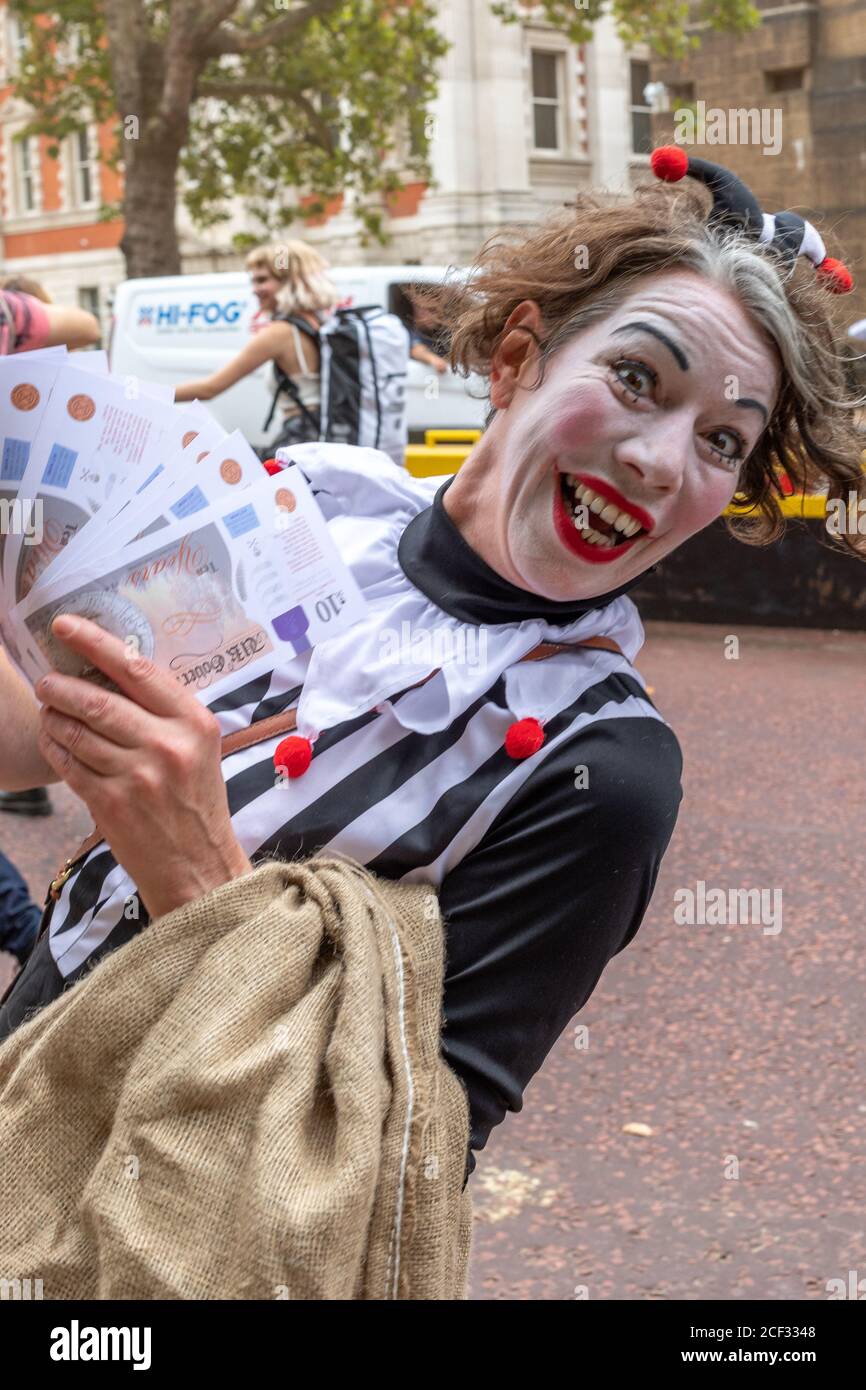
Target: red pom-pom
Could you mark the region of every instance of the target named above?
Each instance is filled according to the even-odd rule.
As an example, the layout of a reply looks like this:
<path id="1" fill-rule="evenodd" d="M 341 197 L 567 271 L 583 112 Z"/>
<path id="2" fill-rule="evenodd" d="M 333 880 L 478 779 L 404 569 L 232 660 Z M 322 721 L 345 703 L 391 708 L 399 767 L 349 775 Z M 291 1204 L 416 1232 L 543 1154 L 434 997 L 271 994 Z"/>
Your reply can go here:
<path id="1" fill-rule="evenodd" d="M 274 458 L 264 461 L 263 466 L 268 474 L 272 476 L 282 471 L 283 471 L 283 465 L 277 459 Z"/>
<path id="2" fill-rule="evenodd" d="M 510 757 L 517 760 L 523 759 L 530 756 L 539 750 L 543 744 L 545 737 L 543 729 L 539 721 L 534 718 L 526 718 L 513 723 L 508 729 L 505 740 L 505 749 Z"/>
<path id="3" fill-rule="evenodd" d="M 688 156 L 681 146 L 662 146 L 652 152 L 650 162 L 654 174 L 660 179 L 667 182 L 675 182 L 681 180 L 688 172 Z"/>
<path id="4" fill-rule="evenodd" d="M 273 760 L 275 767 L 284 769 L 290 778 L 295 778 L 304 774 L 309 767 L 312 759 L 312 746 L 309 740 L 297 735 L 291 735 L 282 740 L 275 751 Z"/>
<path id="5" fill-rule="evenodd" d="M 817 272 L 826 283 L 826 287 L 834 293 L 847 293 L 853 289 L 853 279 L 848 269 L 841 261 L 832 257 L 826 257 L 816 268 Z"/>

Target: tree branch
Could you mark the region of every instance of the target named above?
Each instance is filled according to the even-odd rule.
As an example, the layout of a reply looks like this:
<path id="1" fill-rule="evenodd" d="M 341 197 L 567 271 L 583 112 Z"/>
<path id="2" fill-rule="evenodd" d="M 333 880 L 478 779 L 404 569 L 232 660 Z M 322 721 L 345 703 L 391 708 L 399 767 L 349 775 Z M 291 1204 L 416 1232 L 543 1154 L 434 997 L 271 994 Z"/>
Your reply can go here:
<path id="1" fill-rule="evenodd" d="M 272 22 L 257 32 L 249 32 L 230 25 L 223 25 L 203 44 L 202 50 L 209 58 L 229 53 L 235 54 L 255 52 L 290 39 L 313 19 L 326 17 L 341 7 L 346 0 L 309 0 L 306 4 L 280 19 Z"/>
<path id="2" fill-rule="evenodd" d="M 228 18 L 237 7 L 237 0 L 216 0 L 211 4 L 203 7 L 199 12 L 199 19 L 194 28 L 194 38 L 197 44 L 210 35 L 215 28 Z"/>
<path id="3" fill-rule="evenodd" d="M 294 97 L 289 88 L 284 84 L 258 79 L 249 79 L 241 78 L 237 80 L 227 80 L 209 79 L 198 84 L 197 95 L 201 97 L 211 97 L 228 100 L 241 96 L 259 97 L 275 96 L 284 101 Z"/>
<path id="4" fill-rule="evenodd" d="M 259 98 L 271 96 L 293 103 L 303 111 L 321 146 L 331 155 L 335 154 L 336 148 L 331 131 L 321 114 L 306 95 L 288 88 L 283 84 L 257 79 L 241 79 L 237 81 L 206 80 L 198 85 L 197 92 L 198 97 L 234 100 L 240 96 Z"/>

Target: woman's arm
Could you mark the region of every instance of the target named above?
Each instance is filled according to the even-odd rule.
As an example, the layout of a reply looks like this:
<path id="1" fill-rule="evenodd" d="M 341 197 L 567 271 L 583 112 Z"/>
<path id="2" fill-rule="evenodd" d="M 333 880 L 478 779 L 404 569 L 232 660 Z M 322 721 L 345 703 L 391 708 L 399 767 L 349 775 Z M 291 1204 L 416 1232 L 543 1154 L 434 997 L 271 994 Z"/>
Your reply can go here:
<path id="1" fill-rule="evenodd" d="M 637 932 L 650 900 L 662 858 L 675 825 L 680 799 L 681 752 L 674 733 L 658 719 L 634 717 L 594 722 L 547 757 L 502 812 L 476 848 L 444 879 L 439 899 L 447 933 L 442 1053 L 467 1088 L 471 1121 L 471 1150 L 481 1150 L 508 1110 L 520 1111 L 525 1089 L 571 1021 L 590 996 L 608 962 Z M 588 777 L 574 775 L 578 767 L 588 769 Z"/>
<path id="2" fill-rule="evenodd" d="M 100 327 L 95 317 L 84 309 L 66 307 L 45 303 L 33 296 L 19 291 L 3 290 L 0 294 L 5 322 L 2 333 L 2 353 L 19 353 L 56 345 L 65 345 L 71 348 L 89 347 L 98 342 L 100 337 Z"/>
<path id="3" fill-rule="evenodd" d="M 46 303 L 43 307 L 48 319 L 48 333 L 44 346 L 64 344 L 71 349 L 93 346 L 100 341 L 101 334 L 100 326 L 95 316 L 83 309 Z"/>
<path id="4" fill-rule="evenodd" d="M 437 372 L 444 373 L 448 368 L 448 363 L 444 358 L 437 354 L 420 342 L 416 342 L 411 349 L 410 356 L 415 360 L 434 367 Z"/>
<path id="5" fill-rule="evenodd" d="M 0 739 L 0 790 L 18 791 L 61 781 L 60 776 L 47 762 L 38 748 L 40 706 L 30 688 L 0 648 L 0 708 L 2 712 L 2 735 Z"/>
<path id="6" fill-rule="evenodd" d="M 175 401 L 179 403 L 195 400 L 209 400 L 225 391 L 237 382 L 250 374 L 265 362 L 290 354 L 293 342 L 290 326 L 285 323 L 276 323 L 265 326 L 255 334 L 236 357 L 209 377 L 183 384 L 175 389 Z"/>

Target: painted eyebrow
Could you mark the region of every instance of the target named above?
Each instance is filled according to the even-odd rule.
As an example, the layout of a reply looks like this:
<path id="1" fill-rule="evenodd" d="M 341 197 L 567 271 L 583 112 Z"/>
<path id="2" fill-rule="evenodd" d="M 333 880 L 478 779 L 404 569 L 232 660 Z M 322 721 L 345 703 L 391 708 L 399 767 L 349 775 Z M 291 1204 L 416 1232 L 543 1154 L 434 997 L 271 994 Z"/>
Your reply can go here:
<path id="1" fill-rule="evenodd" d="M 612 331 L 617 334 L 636 329 L 650 334 L 662 342 L 669 350 L 674 357 L 681 370 L 685 372 L 689 369 L 689 362 L 681 348 L 659 329 L 649 323 L 641 321 L 628 324 Z"/>
<path id="2" fill-rule="evenodd" d="M 681 349 L 660 330 L 648 323 L 642 321 L 625 325 L 612 332 L 620 333 L 636 329 L 648 333 L 662 341 L 668 348 L 683 371 L 688 370 L 689 364 L 687 359 Z M 756 409 L 763 415 L 765 424 L 769 418 L 766 408 L 759 402 L 750 398 L 739 398 L 733 403 L 739 406 Z"/>
<path id="3" fill-rule="evenodd" d="M 764 405 L 757 401 L 747 398 L 739 398 L 733 403 L 742 407 L 757 409 L 763 416 L 765 424 L 768 423 L 768 413 Z"/>

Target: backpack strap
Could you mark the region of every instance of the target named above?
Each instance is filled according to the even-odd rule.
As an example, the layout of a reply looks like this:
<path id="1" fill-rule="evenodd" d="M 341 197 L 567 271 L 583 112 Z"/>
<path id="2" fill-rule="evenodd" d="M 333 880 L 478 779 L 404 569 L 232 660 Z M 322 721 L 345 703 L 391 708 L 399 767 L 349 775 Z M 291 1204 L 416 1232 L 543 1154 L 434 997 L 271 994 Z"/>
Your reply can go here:
<path id="1" fill-rule="evenodd" d="M 296 728 L 297 709 L 291 709 L 271 716 L 222 737 L 221 759 L 281 734 L 289 733 Z M 624 655 L 614 639 L 599 635 L 579 643 L 542 643 L 525 654 L 520 661 L 538 661 L 582 647 L 598 648 Z M 80 860 L 105 838 L 98 828 L 94 827 L 72 856 L 66 860 L 49 886 L 48 895 L 50 900 L 57 901 L 64 884 Z M 435 670 L 416 685 L 423 685 L 436 674 Z"/>
<path id="2" fill-rule="evenodd" d="M 274 361 L 273 365 L 277 381 L 277 387 L 274 393 L 269 413 L 263 427 L 264 432 L 269 429 L 281 394 L 288 395 L 302 415 L 308 427 L 315 436 L 319 434 L 319 425 L 300 397 L 300 393 L 294 380 Z M 299 316 L 287 313 L 272 316 L 272 322 L 284 322 L 291 325 L 304 334 L 318 347 L 320 343 L 320 333 L 305 320 Z"/>

